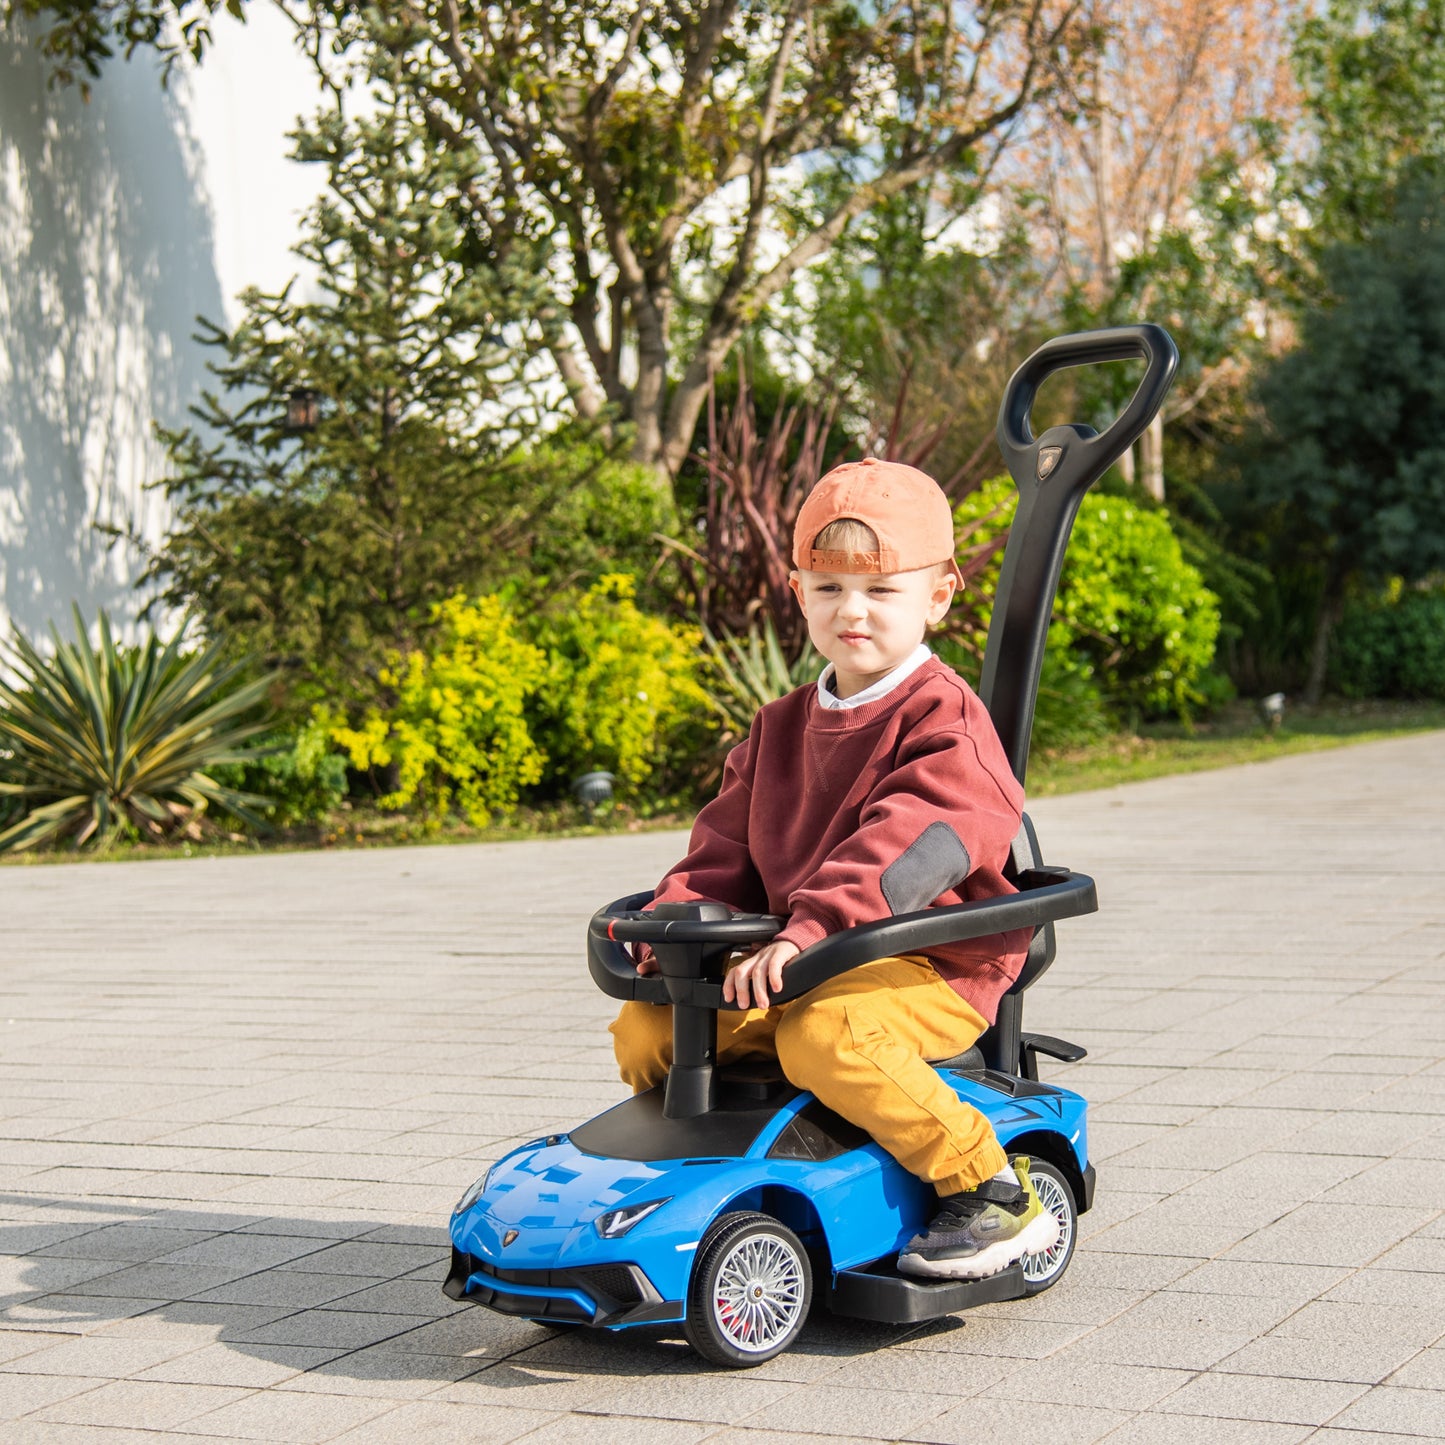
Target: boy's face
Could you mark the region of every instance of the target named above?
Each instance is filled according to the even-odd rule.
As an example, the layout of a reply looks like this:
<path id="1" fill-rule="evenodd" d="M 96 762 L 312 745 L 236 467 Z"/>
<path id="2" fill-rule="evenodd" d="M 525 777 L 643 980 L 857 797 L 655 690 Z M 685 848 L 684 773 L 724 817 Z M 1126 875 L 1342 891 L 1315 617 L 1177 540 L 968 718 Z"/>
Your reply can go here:
<path id="1" fill-rule="evenodd" d="M 848 698 L 886 676 L 917 648 L 929 626 L 940 621 L 949 608 L 956 585 L 954 577 L 932 566 L 915 571 L 891 574 L 870 574 L 794 571 L 789 580 L 808 623 L 809 634 L 815 647 L 835 668 L 834 690 L 840 698 Z"/>

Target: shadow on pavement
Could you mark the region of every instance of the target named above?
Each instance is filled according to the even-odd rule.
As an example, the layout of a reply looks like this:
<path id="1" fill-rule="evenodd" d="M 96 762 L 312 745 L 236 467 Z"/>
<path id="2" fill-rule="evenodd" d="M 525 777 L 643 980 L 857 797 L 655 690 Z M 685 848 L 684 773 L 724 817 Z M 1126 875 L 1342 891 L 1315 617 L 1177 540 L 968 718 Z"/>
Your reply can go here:
<path id="1" fill-rule="evenodd" d="M 449 1250 L 444 1227 L 380 1226 L 372 1219 L 309 1218 L 0 1194 L 0 1207 L 29 1209 L 27 1217 L 0 1224 L 0 1255 L 10 1256 L 0 1275 L 0 1329 L 59 1335 L 105 1335 L 220 1346 L 274 1367 L 277 1381 L 296 1374 L 433 1385 L 486 1371 L 488 1386 L 524 1390 L 538 1383 L 537 1369 L 637 1378 L 668 1370 L 709 1370 L 683 1342 L 680 1326 L 618 1332 L 550 1328 L 452 1302 L 441 1291 Z M 918 1331 L 839 1319 L 817 1310 L 789 1359 L 869 1354 Z"/>

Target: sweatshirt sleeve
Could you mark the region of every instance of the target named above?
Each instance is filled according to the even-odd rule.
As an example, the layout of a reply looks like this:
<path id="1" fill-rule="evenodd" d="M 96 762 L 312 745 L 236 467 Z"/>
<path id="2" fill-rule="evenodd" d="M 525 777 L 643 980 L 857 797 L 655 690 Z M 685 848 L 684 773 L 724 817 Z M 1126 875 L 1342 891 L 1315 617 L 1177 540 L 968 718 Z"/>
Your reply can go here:
<path id="1" fill-rule="evenodd" d="M 947 893 L 964 894 L 964 880 L 977 869 L 981 897 L 1012 891 L 1001 872 L 1021 822 L 1022 791 L 1010 773 L 1001 777 L 998 760 L 985 760 L 974 737 L 963 727 L 938 730 L 917 739 L 864 803 L 857 827 L 789 896 L 789 923 L 777 937 L 805 948 L 831 934 L 856 925 L 926 908 Z"/>
<path id="2" fill-rule="evenodd" d="M 748 737 L 727 755 L 719 794 L 699 812 L 694 822 L 687 855 L 666 874 L 655 891 L 654 904 L 690 900 L 717 901 L 739 911 L 766 912 L 766 893 L 749 851 L 748 840 L 757 739 L 757 724 Z"/>

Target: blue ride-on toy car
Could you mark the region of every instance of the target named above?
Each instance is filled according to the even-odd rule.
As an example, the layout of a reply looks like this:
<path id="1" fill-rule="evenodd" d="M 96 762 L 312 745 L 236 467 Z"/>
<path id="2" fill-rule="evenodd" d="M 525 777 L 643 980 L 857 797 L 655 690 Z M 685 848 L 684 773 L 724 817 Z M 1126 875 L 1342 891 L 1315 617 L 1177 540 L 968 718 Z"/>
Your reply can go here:
<path id="1" fill-rule="evenodd" d="M 532 1141 L 499 1159 L 461 1198 L 451 1218 L 452 1262 L 445 1289 L 448 1296 L 540 1322 L 617 1329 L 677 1323 L 699 1354 L 723 1366 L 755 1366 L 790 1346 L 816 1302 L 839 1314 L 886 1322 L 918 1322 L 984 1303 L 1034 1295 L 1059 1280 L 1073 1255 L 1078 1214 L 1091 1207 L 1094 1185 L 1083 1097 L 1038 1079 L 1037 1055 L 1074 1062 L 1086 1052 L 1076 1045 L 1021 1030 L 1021 996 L 1054 959 L 1054 922 L 1097 908 L 1093 879 L 1043 862 L 1028 818 L 1012 850 L 1013 895 L 888 918 L 827 937 L 791 961 L 777 1003 L 795 999 L 837 974 L 877 958 L 1031 926 L 1034 932 L 1025 967 L 978 1045 L 935 1066 L 961 1097 L 987 1115 L 1007 1152 L 1029 1155 L 1039 1195 L 1061 1224 L 1056 1245 L 979 1281 L 928 1281 L 901 1275 L 893 1264 L 899 1250 L 930 1218 L 934 1192 L 861 1132 L 772 1069 L 755 1065 L 714 1066 L 716 1011 L 725 1007 L 720 980 L 729 953 L 770 939 L 783 922 L 708 903 L 666 904 L 644 913 L 650 892 L 622 899 L 597 912 L 587 929 L 590 975 L 605 994 L 673 1007 L 674 1061 L 665 1085 L 622 1102 L 575 1128 Z M 1178 352 L 1162 328 L 1140 325 L 1056 338 L 1033 354 L 1011 379 L 1002 403 L 997 438 L 1020 495 L 1004 558 L 979 688 L 1016 775 L 1023 780 L 1048 623 L 1070 529 L 1084 493 L 1148 426 L 1172 382 Z M 1130 403 L 1102 435 L 1080 425 L 1055 426 L 1035 439 L 1029 421 L 1039 385 L 1060 368 L 1137 358 L 1146 361 L 1145 375 Z M 625 945 L 643 940 L 653 947 L 661 971 L 640 977 Z"/>

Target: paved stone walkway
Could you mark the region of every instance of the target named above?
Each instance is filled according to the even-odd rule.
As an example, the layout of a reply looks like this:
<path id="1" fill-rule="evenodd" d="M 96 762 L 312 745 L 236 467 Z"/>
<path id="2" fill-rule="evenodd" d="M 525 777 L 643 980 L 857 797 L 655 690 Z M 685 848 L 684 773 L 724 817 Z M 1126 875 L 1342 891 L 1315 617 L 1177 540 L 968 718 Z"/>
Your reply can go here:
<path id="1" fill-rule="evenodd" d="M 910 1330 L 824 1320 L 772 1364 L 744 1374 L 708 1370 L 679 1342 L 562 1334 L 448 1303 L 439 1292 L 450 1203 L 506 1144 L 572 1123 L 618 1097 L 605 1028 L 611 1005 L 587 980 L 578 944 L 593 906 L 651 881 L 678 852 L 679 835 L 244 859 L 0 869 L 0 1437 L 9 1442 L 152 1438 L 323 1441 L 727 1442 L 874 1440 L 1212 1445 L 1439 1440 L 1445 1430 L 1445 733 L 1037 803 L 1045 854 L 1096 874 L 1105 911 L 1062 926 L 1060 960 L 1031 996 L 1030 1025 L 1087 1044 L 1089 1061 L 1054 1073 L 1089 1096 L 1100 1194 L 1069 1275 L 1048 1294 Z"/>

